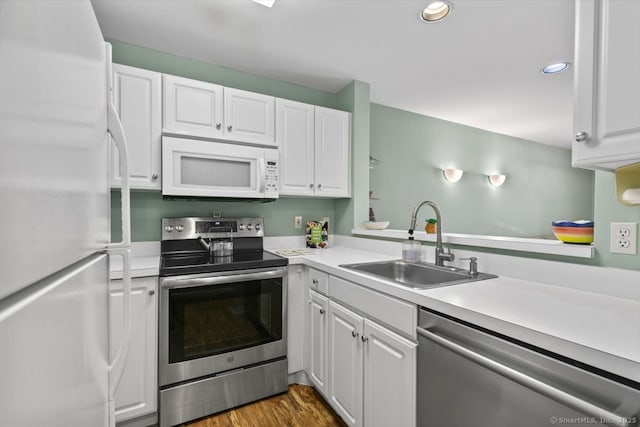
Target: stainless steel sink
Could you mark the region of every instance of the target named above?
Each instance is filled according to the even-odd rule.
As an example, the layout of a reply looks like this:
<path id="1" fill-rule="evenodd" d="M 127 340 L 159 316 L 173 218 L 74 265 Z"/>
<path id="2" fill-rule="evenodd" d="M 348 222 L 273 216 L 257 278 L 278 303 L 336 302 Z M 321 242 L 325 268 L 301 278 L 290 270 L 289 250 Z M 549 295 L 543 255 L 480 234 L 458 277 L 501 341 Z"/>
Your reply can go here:
<path id="1" fill-rule="evenodd" d="M 349 269 L 378 278 L 385 279 L 404 286 L 416 289 L 425 289 L 477 281 L 497 277 L 494 275 L 483 273 L 479 273 L 472 275 L 466 270 L 453 267 L 442 267 L 431 264 L 412 262 L 400 260 L 387 261 L 339 265 L 341 267 Z"/>

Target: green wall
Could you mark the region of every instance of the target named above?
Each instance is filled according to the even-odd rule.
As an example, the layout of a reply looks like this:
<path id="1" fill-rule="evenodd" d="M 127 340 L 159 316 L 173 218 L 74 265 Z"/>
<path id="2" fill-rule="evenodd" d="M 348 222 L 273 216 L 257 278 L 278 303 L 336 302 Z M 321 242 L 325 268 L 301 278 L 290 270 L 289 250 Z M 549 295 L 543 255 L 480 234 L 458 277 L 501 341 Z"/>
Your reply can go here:
<path id="1" fill-rule="evenodd" d="M 570 167 L 570 151 L 486 131 L 376 104 L 371 105 L 371 155 L 381 161 L 371 172 L 371 189 L 376 200 L 371 202 L 378 220 L 391 220 L 390 229 L 408 229 L 413 207 L 422 200 L 433 200 L 440 206 L 443 216 L 443 232 L 522 237 L 552 237 L 551 221 L 561 219 L 593 219 L 594 172 Z M 453 167 L 465 170 L 460 182 L 450 183 L 444 180 L 442 168 Z M 498 172 L 508 175 L 505 184 L 500 187 L 490 187 L 486 174 Z M 423 228 L 425 219 L 436 216 L 430 208 L 424 207 L 419 214 L 417 228 Z"/>
<path id="2" fill-rule="evenodd" d="M 335 214 L 335 201 L 326 199 L 301 199 L 281 198 L 273 202 L 266 203 L 254 202 L 221 202 L 206 200 L 164 200 L 160 192 L 140 191 L 131 193 L 131 207 L 132 241 L 161 241 L 161 218 L 166 217 L 197 216 L 210 217 L 214 212 L 218 212 L 223 216 L 236 217 L 240 216 L 259 217 L 264 218 L 266 235 L 271 236 L 280 236 L 303 235 L 305 229 L 294 229 L 294 216 L 298 215 L 303 217 L 303 223 L 312 220 L 320 220 L 325 217 L 329 217 L 330 225 L 330 233 Z M 119 190 L 112 190 L 111 194 L 112 202 L 111 218 L 112 234 L 112 241 L 121 241 L 121 203 Z"/>
<path id="3" fill-rule="evenodd" d="M 351 176 L 352 197 L 348 199 L 340 199 L 336 201 L 336 234 L 350 235 L 354 224 L 358 224 L 368 219 L 369 157 L 370 133 L 370 110 L 369 83 L 354 81 L 338 93 L 338 107 L 345 110 L 352 111 L 351 126 Z"/>

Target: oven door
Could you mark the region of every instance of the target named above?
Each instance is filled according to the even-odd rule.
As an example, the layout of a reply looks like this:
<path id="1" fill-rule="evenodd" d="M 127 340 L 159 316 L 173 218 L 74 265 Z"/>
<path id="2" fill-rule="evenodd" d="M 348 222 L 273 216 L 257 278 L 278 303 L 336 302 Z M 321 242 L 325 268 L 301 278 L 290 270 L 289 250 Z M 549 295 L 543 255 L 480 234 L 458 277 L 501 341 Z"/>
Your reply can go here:
<path id="1" fill-rule="evenodd" d="M 278 198 L 277 180 L 278 176 L 278 150 L 247 146 L 164 136 L 162 140 L 162 194 L 172 196 L 185 196 L 239 198 Z"/>
<path id="2" fill-rule="evenodd" d="M 286 268 L 264 269 L 160 278 L 159 377 L 161 387 L 192 379 L 203 377 L 286 356 L 287 343 L 286 336 L 286 319 L 287 281 Z"/>

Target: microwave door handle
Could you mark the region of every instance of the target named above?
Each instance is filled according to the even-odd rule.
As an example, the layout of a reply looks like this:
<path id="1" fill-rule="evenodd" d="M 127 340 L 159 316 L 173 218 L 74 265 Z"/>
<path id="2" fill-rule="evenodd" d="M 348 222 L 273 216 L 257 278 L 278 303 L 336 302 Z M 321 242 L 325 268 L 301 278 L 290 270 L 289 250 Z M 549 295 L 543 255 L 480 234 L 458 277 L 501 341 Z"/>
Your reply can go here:
<path id="1" fill-rule="evenodd" d="M 260 194 L 264 194 L 265 193 L 266 181 L 266 172 L 265 159 L 263 158 L 259 158 L 258 161 L 258 171 L 260 182 L 259 186 L 259 190 L 258 190 Z"/>

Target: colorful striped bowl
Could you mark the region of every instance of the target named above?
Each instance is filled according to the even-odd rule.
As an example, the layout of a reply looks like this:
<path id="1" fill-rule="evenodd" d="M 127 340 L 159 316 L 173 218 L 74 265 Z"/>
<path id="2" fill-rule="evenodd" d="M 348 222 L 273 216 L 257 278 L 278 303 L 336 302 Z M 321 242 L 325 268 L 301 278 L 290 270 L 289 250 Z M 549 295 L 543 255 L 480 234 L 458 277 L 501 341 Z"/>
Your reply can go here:
<path id="1" fill-rule="evenodd" d="M 585 220 L 571 221 L 561 220 L 563 221 L 553 221 L 552 223 L 554 236 L 562 242 L 576 244 L 589 244 L 593 242 L 593 232 L 594 222 Z"/>

